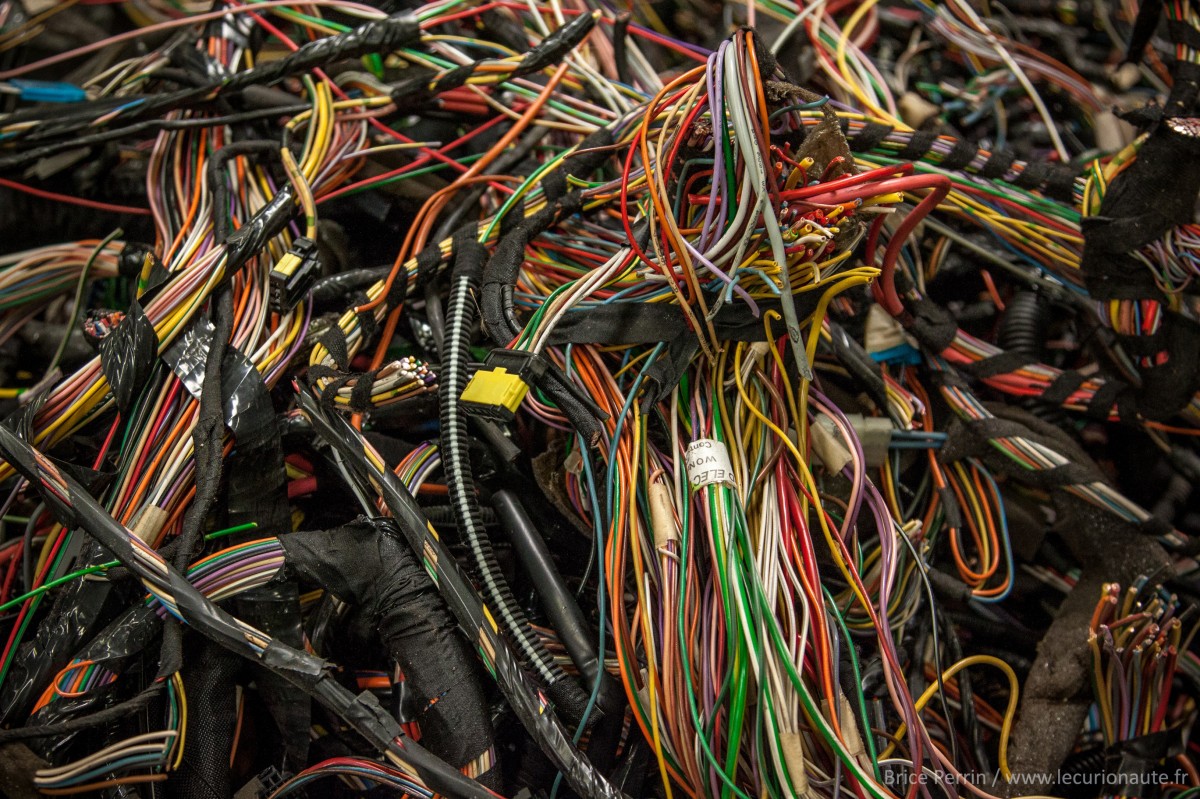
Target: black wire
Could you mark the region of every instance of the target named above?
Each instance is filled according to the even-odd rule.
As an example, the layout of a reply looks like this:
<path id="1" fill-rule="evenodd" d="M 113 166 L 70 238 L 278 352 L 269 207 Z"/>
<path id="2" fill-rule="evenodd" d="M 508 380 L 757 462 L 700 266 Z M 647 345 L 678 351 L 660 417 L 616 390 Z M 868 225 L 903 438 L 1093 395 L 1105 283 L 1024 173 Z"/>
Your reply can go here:
<path id="1" fill-rule="evenodd" d="M 111 129 L 84 136 L 69 136 L 58 142 L 0 157 L 0 172 L 11 171 L 65 151 L 115 141 L 145 133 L 166 130 L 186 130 L 228 125 L 292 115 L 311 109 L 310 104 L 294 104 L 206 118 L 174 119 L 151 119 L 138 122 L 121 128 Z"/>
<path id="2" fill-rule="evenodd" d="M 933 640 L 935 672 L 939 699 L 943 713 L 949 727 L 949 741 L 951 749 L 951 762 L 958 762 L 958 753 L 956 737 L 954 733 L 949 706 L 944 688 L 940 636 L 938 630 L 941 623 L 932 587 L 926 573 L 927 565 L 921 557 L 912 542 L 898 524 L 893 527 L 914 558 L 920 578 L 925 589 L 931 617 L 931 632 Z M 914 764 L 915 768 L 920 769 L 922 764 Z"/>
<path id="3" fill-rule="evenodd" d="M 166 683 L 156 681 L 135 696 L 118 704 L 95 713 L 51 724 L 31 727 L 20 727 L 0 730 L 0 745 L 11 742 L 53 736 L 61 736 L 118 721 L 142 710 L 148 706 Z"/>

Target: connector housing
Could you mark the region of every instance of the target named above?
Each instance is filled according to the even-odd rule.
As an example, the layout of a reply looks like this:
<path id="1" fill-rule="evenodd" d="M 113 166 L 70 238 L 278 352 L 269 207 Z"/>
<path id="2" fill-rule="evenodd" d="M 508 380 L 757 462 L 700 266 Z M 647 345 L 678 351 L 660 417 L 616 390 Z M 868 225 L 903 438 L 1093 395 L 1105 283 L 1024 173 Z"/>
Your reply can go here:
<path id="1" fill-rule="evenodd" d="M 265 799 L 274 793 L 290 776 L 269 765 L 234 794 L 233 799 Z"/>
<path id="2" fill-rule="evenodd" d="M 310 239 L 301 237 L 295 240 L 292 247 L 276 264 L 270 273 L 269 306 L 274 313 L 284 314 L 291 312 L 312 287 L 320 273 L 320 263 L 316 244 Z"/>
<path id="3" fill-rule="evenodd" d="M 471 415 L 504 422 L 511 421 L 533 382 L 545 371 L 545 364 L 535 354 L 524 351 L 498 349 L 492 351 L 487 358 L 486 367 L 475 372 L 459 397 L 464 409 Z"/>

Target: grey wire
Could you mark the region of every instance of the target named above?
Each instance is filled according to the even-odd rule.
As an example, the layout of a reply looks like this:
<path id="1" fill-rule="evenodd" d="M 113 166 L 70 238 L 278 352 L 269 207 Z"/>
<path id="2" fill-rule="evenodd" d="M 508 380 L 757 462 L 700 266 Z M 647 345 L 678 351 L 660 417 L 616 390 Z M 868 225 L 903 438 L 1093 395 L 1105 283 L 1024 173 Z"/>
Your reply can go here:
<path id="1" fill-rule="evenodd" d="M 941 659 L 941 647 L 936 603 L 932 587 L 927 575 L 927 565 L 903 529 L 898 524 L 893 526 L 913 557 L 926 593 L 930 609 L 936 680 L 940 704 L 947 723 L 951 750 L 951 761 L 957 763 L 958 759 L 957 741 L 942 678 L 943 669 Z"/>
<path id="2" fill-rule="evenodd" d="M 45 504 L 40 502 L 30 515 L 24 531 L 22 558 L 22 575 L 24 582 L 24 589 L 28 591 L 33 589 L 33 570 L 32 547 L 33 535 L 38 518 L 45 510 Z"/>

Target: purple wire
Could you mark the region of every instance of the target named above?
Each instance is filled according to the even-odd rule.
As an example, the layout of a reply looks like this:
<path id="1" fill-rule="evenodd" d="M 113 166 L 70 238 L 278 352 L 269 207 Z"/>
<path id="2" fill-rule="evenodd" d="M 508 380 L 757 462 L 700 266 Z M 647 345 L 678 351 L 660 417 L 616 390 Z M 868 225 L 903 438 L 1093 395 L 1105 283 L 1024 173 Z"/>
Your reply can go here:
<path id="1" fill-rule="evenodd" d="M 727 191 L 724 173 L 724 160 L 716 150 L 716 133 L 715 125 L 713 130 L 714 144 L 713 174 L 710 192 L 710 201 L 705 212 L 705 219 L 699 242 L 701 248 L 707 249 L 711 242 L 717 199 L 716 193 L 720 191 L 720 204 L 723 209 L 727 200 Z M 724 105 L 722 73 L 719 66 L 728 45 L 727 40 L 720 45 L 716 54 L 709 57 L 706 79 L 708 89 L 710 116 L 715 118 L 719 109 Z"/>

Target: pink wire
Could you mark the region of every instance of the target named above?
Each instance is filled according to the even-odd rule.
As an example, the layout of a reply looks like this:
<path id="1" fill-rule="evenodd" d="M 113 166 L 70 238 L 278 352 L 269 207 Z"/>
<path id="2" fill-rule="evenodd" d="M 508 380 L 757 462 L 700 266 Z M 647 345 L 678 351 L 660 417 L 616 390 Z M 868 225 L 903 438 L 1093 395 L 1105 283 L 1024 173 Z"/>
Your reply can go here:
<path id="1" fill-rule="evenodd" d="M 0 72 L 0 81 L 20 76 L 103 49 L 109 46 L 173 28 L 189 26 L 222 18 L 228 15 L 256 11 L 269 8 L 295 6 L 295 0 L 265 0 L 252 6 L 240 6 L 157 23 L 130 31 L 71 50 L 66 51 L 37 61 Z M 345 9 L 353 9 L 367 15 L 368 19 L 382 19 L 383 15 L 376 9 L 366 5 L 342 0 L 305 0 L 305 5 L 335 7 Z"/>

